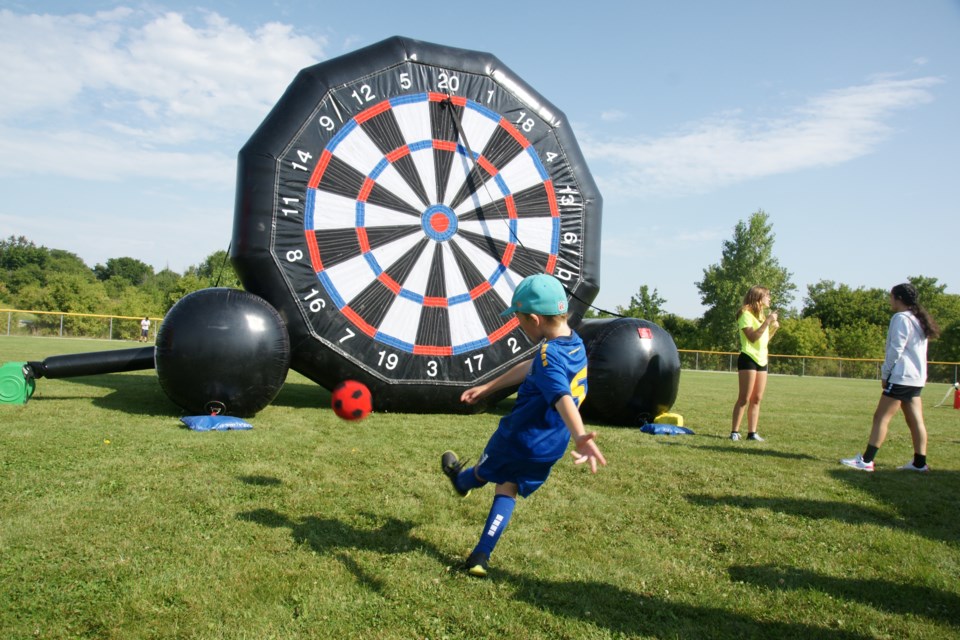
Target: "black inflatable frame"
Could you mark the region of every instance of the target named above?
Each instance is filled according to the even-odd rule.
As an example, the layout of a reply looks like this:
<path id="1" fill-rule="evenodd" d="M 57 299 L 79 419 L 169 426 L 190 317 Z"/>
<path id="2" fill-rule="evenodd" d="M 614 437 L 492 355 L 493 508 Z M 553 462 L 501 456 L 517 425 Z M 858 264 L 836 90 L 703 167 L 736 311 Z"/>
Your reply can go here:
<path id="1" fill-rule="evenodd" d="M 497 364 L 472 381 L 454 380 L 390 379 L 338 351 L 333 336 L 321 335 L 313 328 L 272 246 L 280 226 L 286 224 L 277 193 L 282 186 L 281 156 L 289 151 L 291 143 L 316 117 L 317 106 L 333 91 L 381 71 L 405 63 L 431 65 L 491 79 L 515 98 L 525 100 L 548 125 L 578 183 L 583 222 L 577 281 L 566 283 L 570 296 L 571 324 L 578 322 L 599 291 L 600 232 L 602 200 L 564 114 L 492 55 L 393 36 L 376 44 L 302 70 L 239 154 L 235 217 L 230 257 L 245 288 L 272 303 L 286 323 L 291 345 L 291 368 L 330 390 L 344 379 L 356 379 L 371 388 L 376 411 L 462 413 L 482 410 L 513 392 L 508 389 L 471 408 L 458 400 L 465 389 L 486 382 L 532 354 L 533 346 L 516 330 L 524 349 L 510 358 L 487 358 Z"/>

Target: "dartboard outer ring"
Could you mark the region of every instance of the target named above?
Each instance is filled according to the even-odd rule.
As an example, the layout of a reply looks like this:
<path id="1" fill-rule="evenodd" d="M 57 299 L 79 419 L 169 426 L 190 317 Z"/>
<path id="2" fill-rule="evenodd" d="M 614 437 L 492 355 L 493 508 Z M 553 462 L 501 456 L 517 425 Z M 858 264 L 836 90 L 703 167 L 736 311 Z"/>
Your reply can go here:
<path id="1" fill-rule="evenodd" d="M 568 290 L 570 322 L 575 327 L 599 290 L 601 197 L 563 113 L 490 54 L 395 37 L 302 70 L 240 152 L 231 259 L 245 289 L 272 303 L 286 323 L 291 343 L 291 368 L 328 389 L 350 378 L 370 387 L 376 411 L 462 413 L 486 408 L 514 391 L 507 388 L 470 407 L 459 401 L 464 390 L 491 380 L 532 354 L 535 348 L 511 318 L 499 318 L 520 278 L 533 273 L 553 273 Z"/>

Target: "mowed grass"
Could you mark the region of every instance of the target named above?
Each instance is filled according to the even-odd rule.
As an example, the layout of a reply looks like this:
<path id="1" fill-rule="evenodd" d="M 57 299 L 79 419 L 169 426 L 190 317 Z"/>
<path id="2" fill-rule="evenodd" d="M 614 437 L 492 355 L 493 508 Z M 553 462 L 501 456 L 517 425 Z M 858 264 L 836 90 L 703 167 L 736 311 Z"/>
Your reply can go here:
<path id="1" fill-rule="evenodd" d="M 913 453 L 904 420 L 896 418 L 873 475 L 842 468 L 837 460 L 863 450 L 879 389 L 877 381 L 771 377 L 761 419 L 764 444 L 726 440 L 736 387 L 735 374 L 683 371 L 675 407 L 696 436 L 649 436 L 634 428 L 595 425 L 609 465 L 594 476 L 565 459 L 542 489 L 520 504 L 492 559 L 491 578 L 479 581 L 456 570 L 479 536 L 492 496 L 489 486 L 460 500 L 439 471 L 439 454 L 448 448 L 475 459 L 497 423 L 496 413 L 467 416 L 376 414 L 355 425 L 335 418 L 326 391 L 292 371 L 276 402 L 251 419 L 252 431 L 199 433 L 181 427 L 178 408 L 164 396 L 153 371 L 38 381 L 35 395 L 26 405 L 0 405 L 0 638 L 283 638 L 954 638 L 960 636 L 960 410 L 932 407 L 947 393 L 948 385 L 930 385 L 924 393 L 932 474 L 896 472 Z M 0 362 L 39 360 L 54 354 L 137 347 L 137 343 L 0 337 Z"/>

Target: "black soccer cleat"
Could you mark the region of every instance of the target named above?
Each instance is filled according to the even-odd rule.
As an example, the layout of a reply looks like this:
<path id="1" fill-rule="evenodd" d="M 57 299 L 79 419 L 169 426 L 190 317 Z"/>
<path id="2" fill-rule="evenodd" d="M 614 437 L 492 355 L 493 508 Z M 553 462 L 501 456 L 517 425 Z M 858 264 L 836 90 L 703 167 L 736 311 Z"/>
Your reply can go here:
<path id="1" fill-rule="evenodd" d="M 456 481 L 457 477 L 466 465 L 466 461 L 461 462 L 453 451 L 448 450 L 441 455 L 441 467 L 442 471 L 449 479 L 454 489 L 461 497 L 465 497 L 470 494 L 470 490 L 462 490 L 458 488 Z"/>
<path id="2" fill-rule="evenodd" d="M 487 554 L 478 552 L 472 552 L 464 564 L 464 570 L 470 575 L 477 577 L 487 577 L 489 557 Z"/>

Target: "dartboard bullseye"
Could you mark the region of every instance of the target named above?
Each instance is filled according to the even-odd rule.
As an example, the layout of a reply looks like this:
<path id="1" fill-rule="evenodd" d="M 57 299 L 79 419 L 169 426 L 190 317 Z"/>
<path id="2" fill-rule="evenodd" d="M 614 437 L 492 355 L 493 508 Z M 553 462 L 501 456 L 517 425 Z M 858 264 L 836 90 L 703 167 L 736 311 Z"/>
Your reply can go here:
<path id="1" fill-rule="evenodd" d="M 571 291 L 574 323 L 598 291 L 600 197 L 563 115 L 491 55 L 393 37 L 378 44 L 302 71 L 239 155 L 238 196 L 231 256 L 246 288 L 271 302 L 286 320 L 291 337 L 292 368 L 330 389 L 344 378 L 360 379 L 371 388 L 377 410 L 462 411 L 461 390 L 483 382 L 530 355 L 533 348 L 512 318 L 500 318 L 521 278 L 536 273 L 552 273 Z"/>

